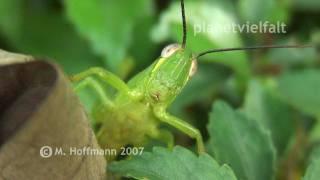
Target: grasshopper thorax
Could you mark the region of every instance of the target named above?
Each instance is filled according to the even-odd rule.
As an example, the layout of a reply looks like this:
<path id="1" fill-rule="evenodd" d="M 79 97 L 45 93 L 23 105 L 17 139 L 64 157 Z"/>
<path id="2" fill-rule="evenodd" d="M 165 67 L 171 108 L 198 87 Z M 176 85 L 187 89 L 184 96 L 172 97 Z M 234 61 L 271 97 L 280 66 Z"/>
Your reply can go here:
<path id="1" fill-rule="evenodd" d="M 191 76 L 195 74 L 197 65 L 196 60 L 192 54 L 188 50 L 184 49 L 178 44 L 174 44 L 168 46 L 163 49 L 161 56 L 154 65 L 146 85 L 146 91 L 147 99 L 154 104 L 160 103 L 163 104 L 168 105 L 172 102 L 189 80 Z"/>

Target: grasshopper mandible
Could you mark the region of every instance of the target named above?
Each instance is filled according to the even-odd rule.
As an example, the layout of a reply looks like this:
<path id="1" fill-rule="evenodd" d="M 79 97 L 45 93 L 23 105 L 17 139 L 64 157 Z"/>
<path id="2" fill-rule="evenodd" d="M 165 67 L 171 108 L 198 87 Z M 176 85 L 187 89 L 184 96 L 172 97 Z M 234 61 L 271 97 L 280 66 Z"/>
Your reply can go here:
<path id="1" fill-rule="evenodd" d="M 113 148 L 118 149 L 129 144 L 136 146 L 140 146 L 144 144 L 148 138 L 160 139 L 171 147 L 175 144 L 172 134 L 165 130 L 159 128 L 160 123 L 166 123 L 186 134 L 190 137 L 196 140 L 198 153 L 206 152 L 200 131 L 181 119 L 170 114 L 166 110 L 196 72 L 197 66 L 197 58 L 210 53 L 239 50 L 247 50 L 267 48 L 288 48 L 311 47 L 309 46 L 262 46 L 239 48 L 233 48 L 210 50 L 195 55 L 190 50 L 186 48 L 187 33 L 184 0 L 181 0 L 181 10 L 183 26 L 183 39 L 181 44 L 176 44 L 170 45 L 164 48 L 159 58 L 149 67 L 132 78 L 127 84 L 115 75 L 102 68 L 92 68 L 79 74 L 75 75 L 71 78 L 73 82 L 78 82 L 74 91 L 78 91 L 85 87 L 91 87 L 97 92 L 104 103 L 96 108 L 96 112 L 93 120 L 101 125 L 97 133 L 98 141 L 102 148 Z M 94 77 L 98 78 L 118 90 L 116 96 L 112 99 L 104 92 L 103 88 Z"/>

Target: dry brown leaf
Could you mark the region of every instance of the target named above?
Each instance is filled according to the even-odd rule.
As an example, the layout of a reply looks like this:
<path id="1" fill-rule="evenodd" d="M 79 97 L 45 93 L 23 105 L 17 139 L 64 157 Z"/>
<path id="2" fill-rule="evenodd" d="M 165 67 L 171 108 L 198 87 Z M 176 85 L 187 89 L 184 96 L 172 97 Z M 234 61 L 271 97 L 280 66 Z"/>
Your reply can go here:
<path id="1" fill-rule="evenodd" d="M 88 180 L 105 179 L 106 173 L 106 162 L 103 156 L 69 156 L 70 147 L 80 148 L 87 147 L 98 149 L 99 147 L 90 126 L 86 115 L 76 95 L 73 93 L 69 82 L 57 66 L 51 64 L 43 61 L 33 61 L 28 63 L 0 66 L 0 179 L 20 180 L 23 179 L 41 180 L 46 179 L 65 179 Z M 58 147 L 62 147 L 67 156 L 53 156 L 49 158 L 42 158 L 39 153 L 42 146 Z"/>
<path id="2" fill-rule="evenodd" d="M 16 63 L 24 63 L 32 60 L 34 58 L 31 56 L 25 55 L 13 53 L 5 51 L 0 49 L 0 65 L 6 65 Z"/>

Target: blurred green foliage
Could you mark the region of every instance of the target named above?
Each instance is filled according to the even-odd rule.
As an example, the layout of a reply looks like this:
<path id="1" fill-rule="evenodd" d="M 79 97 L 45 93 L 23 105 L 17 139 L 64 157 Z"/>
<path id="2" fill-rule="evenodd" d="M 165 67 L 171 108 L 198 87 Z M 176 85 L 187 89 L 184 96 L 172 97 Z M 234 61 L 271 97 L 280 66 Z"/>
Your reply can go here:
<path id="1" fill-rule="evenodd" d="M 313 49 L 278 49 L 276 50 L 261 50 L 250 52 L 230 52 L 207 55 L 199 59 L 199 67 L 197 73 L 173 104 L 170 111 L 197 126 L 209 141 L 208 146 L 214 149 L 211 153 L 219 163 L 228 163 L 238 178 L 255 179 L 260 172 L 259 165 L 265 163 L 263 174 L 271 173 L 275 167 L 279 167 L 275 174 L 279 179 L 304 173 L 308 153 L 320 140 L 320 72 L 319 68 L 320 62 L 319 54 Z M 0 48 L 32 55 L 58 63 L 69 74 L 77 73 L 91 67 L 98 66 L 106 68 L 126 80 L 152 63 L 160 54 L 162 48 L 168 44 L 182 41 L 179 0 L 5 0 L 0 0 Z M 308 44 L 320 41 L 320 0 L 314 0 L 200 0 L 186 0 L 186 12 L 188 31 L 187 47 L 196 53 L 209 49 L 270 44 Z M 255 23 L 262 21 L 287 23 L 287 34 L 255 33 L 211 32 L 197 34 L 194 27 L 200 24 L 209 24 L 217 26 L 230 23 L 243 24 L 249 21 Z M 238 155 L 250 152 L 249 156 L 229 159 L 234 156 L 232 148 L 238 148 L 236 136 L 246 136 L 247 145 L 239 149 Z M 83 95 L 90 109 L 99 99 L 88 89 Z M 320 163 L 314 161 L 305 178 L 311 180 L 315 170 Z M 210 106 L 217 99 L 222 99 L 230 105 L 219 102 L 213 109 L 213 113 L 209 119 Z M 182 137 L 177 137 L 178 143 L 186 145 L 191 143 Z M 291 170 L 282 167 L 296 161 L 296 166 L 290 165 Z M 273 145 L 278 158 L 273 157 Z M 249 170 L 242 170 L 243 162 Z M 270 162 L 274 159 L 276 165 Z M 238 127 L 233 130 L 230 126 Z M 296 158 L 288 161 L 292 157 Z"/>
<path id="2" fill-rule="evenodd" d="M 239 112 L 235 111 L 227 104 L 218 100 L 213 107 L 210 116 L 210 121 L 208 125 L 208 130 L 211 136 L 208 145 L 208 147 L 214 156 L 219 161 L 230 165 L 237 175 L 238 179 L 242 179 L 255 180 L 255 179 L 268 180 L 273 179 L 274 173 L 276 156 L 274 147 L 271 142 L 272 141 L 270 135 L 266 130 L 261 127 L 262 123 L 256 122 L 253 121 Z"/>
<path id="3" fill-rule="evenodd" d="M 167 149 L 156 147 L 154 148 L 152 153 L 145 153 L 140 157 L 135 157 L 132 161 L 128 162 L 124 161 L 122 162 L 114 163 L 107 168 L 111 171 L 139 179 L 150 179 L 154 180 L 171 179 L 189 179 L 232 180 L 236 180 L 235 176 L 231 169 L 226 165 L 221 166 L 210 156 L 205 154 L 197 157 L 189 151 L 179 146 L 174 148 L 172 152 Z M 190 169 L 194 170 L 196 171 L 190 171 Z"/>

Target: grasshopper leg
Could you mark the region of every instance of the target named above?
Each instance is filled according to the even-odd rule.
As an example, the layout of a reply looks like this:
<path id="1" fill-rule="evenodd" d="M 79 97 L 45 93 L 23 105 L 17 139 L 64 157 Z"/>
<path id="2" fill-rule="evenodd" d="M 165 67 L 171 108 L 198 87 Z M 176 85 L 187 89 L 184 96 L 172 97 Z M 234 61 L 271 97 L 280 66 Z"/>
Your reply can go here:
<path id="1" fill-rule="evenodd" d="M 172 126 L 183 132 L 192 138 L 193 138 L 196 140 L 198 152 L 201 153 L 205 152 L 205 149 L 203 141 L 202 136 L 199 130 L 191 126 L 191 125 L 180 119 L 167 113 L 163 108 L 154 108 L 154 112 L 156 116 L 159 120 Z"/>
<path id="2" fill-rule="evenodd" d="M 166 143 L 169 149 L 173 149 L 174 143 L 174 138 L 172 134 L 172 133 L 167 130 L 162 129 L 162 131 L 161 129 L 158 133 L 151 135 L 152 138 L 160 140 L 162 142 Z"/>
<path id="3" fill-rule="evenodd" d="M 106 94 L 103 89 L 98 82 L 94 79 L 90 77 L 88 77 L 81 81 L 77 84 L 75 86 L 74 90 L 77 92 L 82 90 L 83 89 L 87 87 L 91 87 L 99 96 L 102 102 L 107 105 L 109 106 L 113 106 L 113 103 Z"/>
<path id="4" fill-rule="evenodd" d="M 80 73 L 73 76 L 71 76 L 71 81 L 74 82 L 78 82 L 89 77 L 94 76 L 98 77 L 105 82 L 109 84 L 116 89 L 126 94 L 130 95 L 130 91 L 127 85 L 122 80 L 112 73 L 102 68 L 96 67 L 95 68 L 91 68 L 85 71 Z"/>

